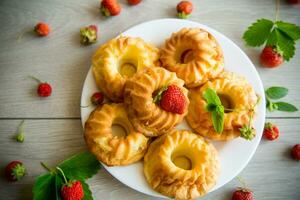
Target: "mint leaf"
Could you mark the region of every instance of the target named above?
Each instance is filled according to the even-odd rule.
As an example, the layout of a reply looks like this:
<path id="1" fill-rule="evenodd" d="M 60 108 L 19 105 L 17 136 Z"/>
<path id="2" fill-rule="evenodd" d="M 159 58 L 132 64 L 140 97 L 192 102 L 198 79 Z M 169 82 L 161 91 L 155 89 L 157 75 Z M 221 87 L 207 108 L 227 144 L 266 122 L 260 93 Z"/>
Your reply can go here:
<path id="1" fill-rule="evenodd" d="M 217 109 L 216 110 L 212 112 L 212 120 L 214 128 L 217 133 L 222 133 L 224 124 L 224 108 L 221 104 L 221 106 L 217 106 Z"/>
<path id="2" fill-rule="evenodd" d="M 83 181 L 81 181 L 84 193 L 84 197 L 83 200 L 93 200 L 92 193 L 90 189 L 89 188 L 88 184 Z"/>
<path id="3" fill-rule="evenodd" d="M 221 102 L 221 101 L 218 96 L 216 92 L 213 89 L 209 88 L 208 88 L 204 91 L 203 96 L 204 98 L 209 105 L 213 104 L 216 105 L 222 105 Z"/>
<path id="4" fill-rule="evenodd" d="M 279 30 L 283 32 L 291 38 L 291 39 L 296 40 L 300 39 L 300 27 L 294 24 L 289 23 L 281 21 L 277 21 L 276 24 Z"/>
<path id="5" fill-rule="evenodd" d="M 288 93 L 288 89 L 283 87 L 280 87 L 275 86 L 268 88 L 265 93 L 266 93 L 267 96 L 272 99 L 279 99 L 285 97 Z"/>
<path id="6" fill-rule="evenodd" d="M 79 154 L 75 155 L 59 164 L 58 167 L 59 167 L 63 170 L 65 174 L 68 179 L 77 180 L 83 180 L 91 177 L 95 174 L 97 173 L 101 166 L 99 162 L 94 155 L 88 152 L 84 152 Z"/>
<path id="7" fill-rule="evenodd" d="M 273 22 L 267 19 L 259 19 L 249 27 L 248 26 L 248 30 L 244 33 L 243 38 L 246 41 L 247 45 L 255 47 L 256 46 L 260 46 L 265 43 L 265 42 L 268 38 L 269 35 L 274 24 Z"/>
<path id="8" fill-rule="evenodd" d="M 299 110 L 293 105 L 286 102 L 274 102 L 276 103 L 272 103 L 275 104 L 277 106 L 277 110 L 282 111 L 291 112 L 295 112 Z"/>
<path id="9" fill-rule="evenodd" d="M 55 174 L 50 173 L 46 173 L 37 177 L 33 188 L 33 200 L 51 200 L 56 199 L 55 184 Z"/>
<path id="10" fill-rule="evenodd" d="M 55 188 L 56 200 L 61 200 L 61 195 L 60 197 L 61 190 L 63 183 L 63 181 L 60 175 L 57 174 L 55 177 Z"/>
<path id="11" fill-rule="evenodd" d="M 159 103 L 162 97 L 163 92 L 167 90 L 168 88 L 168 86 L 163 86 L 163 87 L 159 89 L 157 93 L 153 99 L 154 104 L 155 103 Z"/>

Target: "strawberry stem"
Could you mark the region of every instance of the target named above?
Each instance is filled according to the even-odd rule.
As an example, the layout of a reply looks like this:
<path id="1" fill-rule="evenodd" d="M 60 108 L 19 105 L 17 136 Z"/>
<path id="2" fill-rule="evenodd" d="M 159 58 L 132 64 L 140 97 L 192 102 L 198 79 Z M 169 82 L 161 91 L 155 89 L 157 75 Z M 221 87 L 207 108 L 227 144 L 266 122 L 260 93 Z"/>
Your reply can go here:
<path id="1" fill-rule="evenodd" d="M 247 186 L 244 180 L 239 176 L 237 176 L 238 181 L 242 184 L 243 188 L 247 188 Z"/>
<path id="2" fill-rule="evenodd" d="M 52 172 L 53 172 L 53 169 L 49 168 L 45 163 L 42 162 L 40 163 L 47 171 Z"/>
<path id="3" fill-rule="evenodd" d="M 66 185 L 67 184 L 68 184 L 66 177 L 63 171 L 60 167 L 56 167 L 56 168 L 62 175 Z"/>
<path id="4" fill-rule="evenodd" d="M 23 129 L 25 120 L 22 120 L 18 127 L 18 133 L 23 132 Z"/>
<path id="5" fill-rule="evenodd" d="M 39 83 L 41 83 L 43 82 L 39 79 L 33 76 L 28 76 L 33 79 Z"/>

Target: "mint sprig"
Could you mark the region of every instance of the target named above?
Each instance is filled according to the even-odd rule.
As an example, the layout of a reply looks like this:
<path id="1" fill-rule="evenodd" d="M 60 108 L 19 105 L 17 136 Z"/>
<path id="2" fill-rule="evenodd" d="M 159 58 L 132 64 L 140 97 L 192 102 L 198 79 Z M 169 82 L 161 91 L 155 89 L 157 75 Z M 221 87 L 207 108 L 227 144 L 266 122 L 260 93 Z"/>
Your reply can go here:
<path id="1" fill-rule="evenodd" d="M 288 93 L 288 89 L 283 87 L 274 86 L 269 88 L 265 91 L 267 103 L 266 105 L 267 109 L 271 112 L 276 110 L 288 112 L 294 112 L 298 111 L 297 107 L 289 103 L 280 101 L 281 102 L 273 102 L 272 99 L 276 100 L 285 97 Z"/>
<path id="2" fill-rule="evenodd" d="M 248 46 L 257 47 L 262 45 L 273 46 L 276 48 L 277 52 L 283 56 L 284 60 L 288 61 L 294 56 L 295 52 L 295 41 L 300 40 L 300 27 L 294 24 L 289 23 L 281 21 L 276 21 L 278 20 L 273 21 L 266 19 L 259 19 L 250 26 L 244 34 L 243 38 Z"/>
<path id="3" fill-rule="evenodd" d="M 93 200 L 92 193 L 89 188 L 85 180 L 93 176 L 100 168 L 100 164 L 98 160 L 91 153 L 87 152 L 83 152 L 73 156 L 59 164 L 58 167 L 51 169 L 46 166 L 42 164 L 49 172 L 40 176 L 36 178 L 35 184 L 33 188 L 33 200 L 51 200 L 55 199 L 57 200 L 61 200 L 60 193 L 61 188 L 63 184 L 63 180 L 60 173 L 57 169 L 63 169 L 65 176 L 68 180 L 79 180 L 83 186 L 84 196 L 83 200 Z"/>
<path id="4" fill-rule="evenodd" d="M 222 133 L 224 125 L 224 107 L 221 102 L 221 101 L 216 92 L 212 89 L 209 88 L 204 91 L 203 96 L 207 103 L 207 104 L 206 108 L 208 112 L 211 112 L 212 119 L 213 125 L 214 128 L 217 133 Z"/>

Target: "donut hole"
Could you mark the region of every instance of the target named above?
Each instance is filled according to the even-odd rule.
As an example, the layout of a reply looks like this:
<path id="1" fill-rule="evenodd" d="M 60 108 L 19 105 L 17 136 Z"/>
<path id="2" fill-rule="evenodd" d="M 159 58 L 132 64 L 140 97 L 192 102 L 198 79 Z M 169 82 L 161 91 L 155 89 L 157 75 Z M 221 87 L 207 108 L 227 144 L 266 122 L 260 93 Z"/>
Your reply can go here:
<path id="1" fill-rule="evenodd" d="M 227 113 L 233 112 L 232 111 L 235 107 L 231 97 L 229 95 L 225 94 L 219 94 L 218 92 L 218 95 L 225 110 L 224 112 Z"/>
<path id="2" fill-rule="evenodd" d="M 193 167 L 193 156 L 189 153 L 193 150 L 182 149 L 180 150 L 176 150 L 172 153 L 171 158 L 171 159 L 175 166 L 177 166 L 179 168 L 186 170 L 191 170 Z"/>
<path id="3" fill-rule="evenodd" d="M 114 136 L 115 136 L 119 138 L 123 138 L 127 136 L 128 132 L 126 128 L 122 125 L 118 123 L 113 123 L 111 127 L 113 137 Z"/>
<path id="4" fill-rule="evenodd" d="M 137 61 L 128 59 L 122 59 L 120 62 L 118 69 L 119 73 L 124 77 L 128 77 L 129 78 L 133 76 L 137 71 Z"/>
<path id="5" fill-rule="evenodd" d="M 186 49 L 184 50 L 179 52 L 177 57 L 176 61 L 181 64 L 185 64 L 190 62 L 195 59 L 195 57 L 194 50 L 192 49 Z"/>

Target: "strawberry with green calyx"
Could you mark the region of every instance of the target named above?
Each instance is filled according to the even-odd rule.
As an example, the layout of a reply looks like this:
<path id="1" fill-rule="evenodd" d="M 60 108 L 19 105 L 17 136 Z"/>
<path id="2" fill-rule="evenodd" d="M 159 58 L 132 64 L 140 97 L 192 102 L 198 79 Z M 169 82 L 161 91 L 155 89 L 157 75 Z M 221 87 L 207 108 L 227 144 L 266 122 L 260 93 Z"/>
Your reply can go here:
<path id="1" fill-rule="evenodd" d="M 269 122 L 267 123 L 265 123 L 263 134 L 264 136 L 267 140 L 272 140 L 270 141 L 277 139 L 279 136 L 279 130 L 277 126 Z"/>
<path id="2" fill-rule="evenodd" d="M 86 45 L 92 44 L 97 42 L 97 35 L 98 29 L 96 25 L 89 25 L 91 26 L 84 27 L 80 29 L 81 43 L 81 44 Z"/>
<path id="3" fill-rule="evenodd" d="M 186 98 L 181 90 L 178 86 L 174 85 L 168 85 L 170 86 L 165 86 L 160 89 L 157 93 L 153 99 L 153 102 L 159 104 L 159 105 L 163 110 L 177 114 L 182 114 L 185 112 L 187 105 Z"/>
<path id="4" fill-rule="evenodd" d="M 290 112 L 294 112 L 298 111 L 297 107 L 289 103 L 280 101 L 276 102 L 272 101 L 272 99 L 276 100 L 280 99 L 284 97 L 288 94 L 288 89 L 284 87 L 274 86 L 271 87 L 265 90 L 266 100 L 267 100 L 266 107 L 270 112 L 277 110 L 280 111 Z"/>
<path id="5" fill-rule="evenodd" d="M 239 187 L 233 192 L 232 196 L 232 200 L 254 200 L 253 192 L 249 189 L 247 187 L 244 181 L 239 177 L 237 177 L 239 181 L 243 186 L 244 187 Z"/>
<path id="6" fill-rule="evenodd" d="M 80 200 L 83 198 L 92 200 L 93 199 L 91 190 L 86 182 L 86 179 L 90 178 L 97 173 L 101 166 L 99 162 L 94 155 L 88 152 L 84 152 L 75 155 L 67 159 L 60 163 L 54 168 L 50 168 L 43 163 L 40 164 L 49 172 L 41 175 L 37 177 L 33 189 L 33 199 L 40 200 L 51 200 L 55 199 Z M 64 197 L 61 190 L 66 191 Z"/>
<path id="7" fill-rule="evenodd" d="M 37 88 L 37 92 L 38 96 L 43 97 L 47 97 L 51 96 L 52 92 L 52 88 L 50 84 L 46 82 L 43 82 L 37 78 L 33 76 L 30 76 L 31 78 L 35 80 L 39 83 Z"/>
<path id="8" fill-rule="evenodd" d="M 13 138 L 15 138 L 17 142 L 23 143 L 25 138 L 23 128 L 24 128 L 24 124 L 25 120 L 21 120 L 23 121 L 19 124 L 16 136 Z"/>
<path id="9" fill-rule="evenodd" d="M 84 196 L 84 193 L 82 185 L 80 181 L 72 180 L 67 181 L 66 177 L 62 169 L 58 167 L 55 168 L 61 173 L 61 174 L 63 178 L 65 183 L 64 184 L 61 189 L 61 196 L 63 200 L 82 200 Z"/>
<path id="10" fill-rule="evenodd" d="M 18 161 L 12 161 L 6 166 L 5 171 L 5 175 L 8 181 L 18 181 L 22 179 L 26 174 L 26 169 L 22 162 Z"/>
<path id="11" fill-rule="evenodd" d="M 192 2 L 188 1 L 182 1 L 178 3 L 176 8 L 178 17 L 182 19 L 187 19 L 189 17 L 193 10 L 193 6 Z"/>
<path id="12" fill-rule="evenodd" d="M 117 0 L 102 0 L 100 7 L 100 10 L 103 15 L 106 16 L 106 17 L 119 15 L 119 14 L 121 11 L 121 7 Z"/>
<path id="13" fill-rule="evenodd" d="M 50 32 L 50 28 L 48 24 L 41 22 L 37 24 L 34 28 L 34 30 L 38 36 L 44 37 L 48 35 Z"/>
<path id="14" fill-rule="evenodd" d="M 295 52 L 295 42 L 300 39 L 300 27 L 294 24 L 289 23 L 281 21 L 278 21 L 279 0 L 276 0 L 276 13 L 275 22 L 267 19 L 260 19 L 253 23 L 244 34 L 243 38 L 248 46 L 257 47 L 264 45 L 265 47 L 262 53 L 261 57 L 261 61 L 264 66 L 271 67 L 275 67 L 279 65 L 284 61 L 288 61 L 294 56 Z"/>
<path id="15" fill-rule="evenodd" d="M 101 105 L 102 104 L 104 100 L 104 96 L 103 93 L 99 92 L 95 92 L 90 98 L 91 103 L 89 105 L 85 106 L 81 106 L 81 108 L 86 108 L 92 105 L 97 106 Z"/>
<path id="16" fill-rule="evenodd" d="M 244 125 L 243 127 L 239 129 L 240 131 L 240 137 L 241 137 L 247 140 L 252 140 L 256 135 L 255 129 L 249 125 Z"/>
<path id="17" fill-rule="evenodd" d="M 296 144 L 296 146 L 295 144 L 291 150 L 291 156 L 294 160 L 299 161 L 300 161 L 300 144 Z"/>

